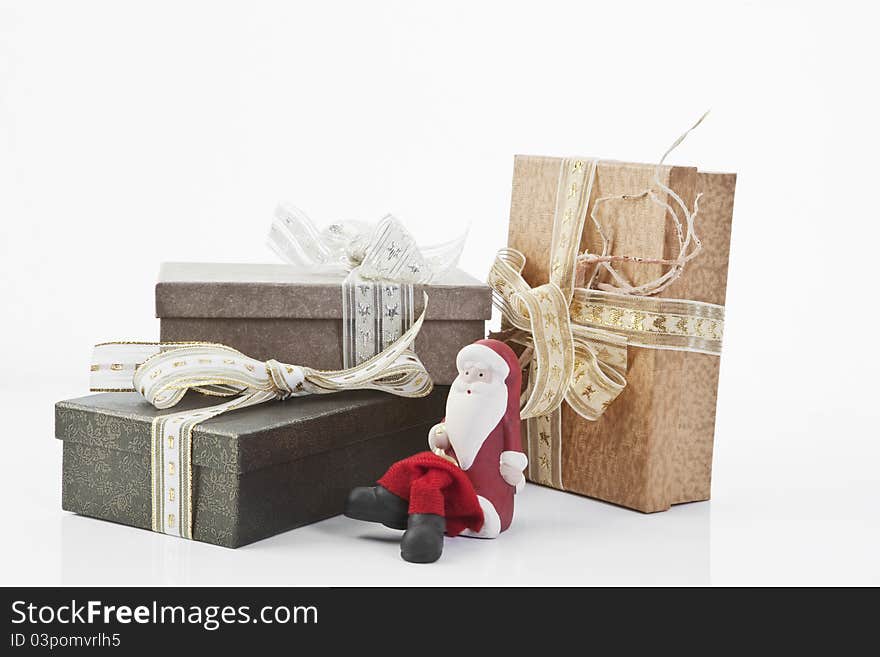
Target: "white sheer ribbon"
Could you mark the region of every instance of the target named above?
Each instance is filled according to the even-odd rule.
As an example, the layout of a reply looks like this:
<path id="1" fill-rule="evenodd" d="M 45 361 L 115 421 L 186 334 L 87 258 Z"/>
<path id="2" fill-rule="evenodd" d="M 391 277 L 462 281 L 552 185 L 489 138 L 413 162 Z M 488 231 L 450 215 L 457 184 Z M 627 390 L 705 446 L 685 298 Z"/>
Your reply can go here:
<path id="1" fill-rule="evenodd" d="M 277 206 L 268 238 L 269 247 L 284 261 L 308 272 L 346 275 L 355 270 L 362 279 L 388 281 L 410 284 L 427 284 L 456 266 L 465 243 L 466 233 L 450 241 L 435 245 L 420 247 L 400 221 L 390 214 L 385 216 L 375 225 L 354 221 L 335 223 L 320 231 L 306 214 L 294 206 L 282 203 Z"/>
<path id="2" fill-rule="evenodd" d="M 433 246 L 419 246 L 400 221 L 388 214 L 374 225 L 354 221 L 335 223 L 320 231 L 304 212 L 289 204 L 281 204 L 276 208 L 268 239 L 269 246 L 281 259 L 305 272 L 339 275 L 342 288 L 343 342 L 343 367 L 352 367 L 367 360 L 395 340 L 412 325 L 414 316 L 413 285 L 429 284 L 457 265 L 466 237 L 466 233 L 453 240 Z"/>

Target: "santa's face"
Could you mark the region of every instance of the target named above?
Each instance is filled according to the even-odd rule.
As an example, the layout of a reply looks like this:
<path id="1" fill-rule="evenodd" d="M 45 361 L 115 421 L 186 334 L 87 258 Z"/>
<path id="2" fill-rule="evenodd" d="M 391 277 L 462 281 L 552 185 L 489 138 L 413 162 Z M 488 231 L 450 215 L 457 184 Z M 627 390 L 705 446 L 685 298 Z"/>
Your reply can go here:
<path id="1" fill-rule="evenodd" d="M 469 468 L 485 440 L 502 419 L 507 408 L 507 390 L 504 379 L 488 362 L 475 357 L 459 359 L 458 365 L 459 373 L 452 385 L 447 400 L 445 425 L 450 441 L 461 466 L 465 471 Z"/>

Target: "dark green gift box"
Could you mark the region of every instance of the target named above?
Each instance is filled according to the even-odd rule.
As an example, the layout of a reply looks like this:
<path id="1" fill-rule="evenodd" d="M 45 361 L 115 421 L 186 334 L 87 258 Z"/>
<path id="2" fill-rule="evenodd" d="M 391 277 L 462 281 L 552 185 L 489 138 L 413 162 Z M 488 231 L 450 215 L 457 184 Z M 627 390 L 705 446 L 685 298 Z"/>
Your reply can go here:
<path id="1" fill-rule="evenodd" d="M 371 390 L 294 398 L 227 413 L 198 425 L 193 432 L 194 539 L 227 547 L 237 547 L 341 513 L 346 494 L 353 486 L 373 484 L 394 461 L 427 448 L 427 431 L 443 417 L 448 387 L 437 387 L 428 397 L 410 400 Z M 136 393 L 104 393 L 56 403 L 56 437 L 63 441 L 62 509 L 149 530 L 151 524 L 150 433 L 152 418 L 167 411 L 158 411 Z M 190 393 L 173 411 L 212 405 L 217 399 Z"/>

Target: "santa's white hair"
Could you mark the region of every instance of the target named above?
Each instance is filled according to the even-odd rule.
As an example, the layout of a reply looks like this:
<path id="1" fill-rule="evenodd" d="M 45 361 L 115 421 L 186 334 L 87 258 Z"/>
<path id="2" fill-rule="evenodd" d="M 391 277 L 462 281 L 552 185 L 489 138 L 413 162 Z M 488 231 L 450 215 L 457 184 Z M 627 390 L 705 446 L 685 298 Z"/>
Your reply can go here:
<path id="1" fill-rule="evenodd" d="M 473 343 L 466 346 L 459 351 L 456 360 L 456 364 L 459 372 L 464 371 L 464 368 L 469 361 L 482 363 L 490 368 L 504 381 L 509 373 L 509 368 L 507 363 L 501 355 L 491 348 L 483 344 Z"/>

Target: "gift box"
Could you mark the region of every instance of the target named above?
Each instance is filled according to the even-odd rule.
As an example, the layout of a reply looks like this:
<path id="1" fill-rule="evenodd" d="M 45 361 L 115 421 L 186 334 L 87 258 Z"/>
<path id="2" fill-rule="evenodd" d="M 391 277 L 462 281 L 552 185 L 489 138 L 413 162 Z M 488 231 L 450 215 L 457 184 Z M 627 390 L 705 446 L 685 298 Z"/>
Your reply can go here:
<path id="1" fill-rule="evenodd" d="M 270 402 L 202 421 L 192 432 L 192 469 L 193 539 L 226 547 L 236 547 L 341 513 L 348 490 L 356 486 L 373 484 L 393 462 L 425 449 L 429 429 L 443 417 L 448 388 L 438 388 L 423 398 L 402 398 L 376 391 L 350 391 Z M 103 393 L 57 403 L 56 408 L 56 438 L 63 440 L 62 506 L 67 511 L 150 530 L 151 524 L 151 421 L 161 413 L 136 393 Z M 217 398 L 189 393 L 174 410 L 183 411 L 210 406 Z"/>
<path id="2" fill-rule="evenodd" d="M 701 172 L 697 168 L 531 156 L 515 157 L 508 245 L 526 257 L 523 263 L 516 254 L 503 256 L 520 268 L 527 287 L 536 288 L 553 280 L 561 288 L 577 346 L 570 387 L 565 401 L 526 422 L 530 480 L 646 512 L 664 511 L 674 504 L 709 499 L 719 361 L 736 174 Z M 670 208 L 684 218 L 701 193 L 695 224 L 702 249 L 659 294 L 643 297 L 639 286 L 662 277 L 680 249 L 682 235 L 669 214 Z M 558 349 L 554 323 L 545 317 L 547 335 L 532 334 L 525 343 Z M 622 277 L 616 280 L 601 262 L 612 262 Z M 579 262 L 575 254 L 594 254 L 596 259 Z M 597 383 L 586 383 L 580 378 L 592 373 Z M 547 363 L 550 378 L 558 365 Z M 613 260 L 618 254 L 628 254 L 628 259 Z M 622 294 L 621 285 L 636 295 Z"/>
<path id="3" fill-rule="evenodd" d="M 302 363 L 317 369 L 338 369 L 358 362 L 345 362 L 347 353 L 354 351 L 348 341 L 366 340 L 376 353 L 389 344 L 423 308 L 423 292 L 429 297 L 426 319 L 414 346 L 436 385 L 450 385 L 457 374 L 454 357 L 462 347 L 485 336 L 485 321 L 491 317 L 491 291 L 485 284 L 456 269 L 429 285 L 402 286 L 368 282 L 345 287 L 339 277 L 306 274 L 289 265 L 241 264 L 164 263 L 156 287 L 156 315 L 161 319 L 161 341 L 210 341 L 229 345 L 257 359 L 275 358 L 290 363 Z"/>

